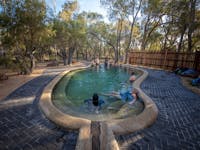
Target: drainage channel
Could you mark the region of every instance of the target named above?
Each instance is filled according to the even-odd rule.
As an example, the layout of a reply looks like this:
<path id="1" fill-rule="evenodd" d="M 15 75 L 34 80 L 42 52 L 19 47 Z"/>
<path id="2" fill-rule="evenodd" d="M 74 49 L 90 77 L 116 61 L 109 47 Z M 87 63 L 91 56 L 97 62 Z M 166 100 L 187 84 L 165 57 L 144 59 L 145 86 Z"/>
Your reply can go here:
<path id="1" fill-rule="evenodd" d="M 100 126 L 100 122 L 96 121 L 92 121 L 91 124 L 91 128 L 92 142 L 92 150 L 100 150 L 100 133 L 101 135 Z"/>

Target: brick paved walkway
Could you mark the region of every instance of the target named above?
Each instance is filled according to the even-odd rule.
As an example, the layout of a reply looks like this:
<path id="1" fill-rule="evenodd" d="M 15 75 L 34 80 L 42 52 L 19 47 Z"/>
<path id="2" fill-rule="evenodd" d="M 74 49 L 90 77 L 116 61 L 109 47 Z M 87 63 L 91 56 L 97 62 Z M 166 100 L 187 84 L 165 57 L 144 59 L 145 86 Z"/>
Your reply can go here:
<path id="1" fill-rule="evenodd" d="M 121 150 L 125 149 L 129 149 L 152 150 L 184 150 L 188 149 L 195 150 L 200 150 L 200 96 L 193 93 L 181 85 L 180 78 L 173 74 L 168 72 L 152 70 L 148 69 L 149 75 L 147 79 L 143 82 L 141 87 L 144 92 L 151 97 L 156 104 L 159 110 L 158 120 L 150 127 L 138 132 L 126 135 L 116 136 L 119 145 Z"/>
<path id="2" fill-rule="evenodd" d="M 162 71 L 148 70 L 150 76 L 143 82 L 142 87 L 145 93 L 149 95 L 155 102 L 159 110 L 159 115 L 155 124 L 148 128 L 128 135 L 116 136 L 116 138 L 120 146 L 120 149 L 131 149 L 158 150 L 162 149 L 163 150 L 167 149 L 171 150 L 184 149 L 200 149 L 200 96 L 193 93 L 181 85 L 180 80 L 176 75 Z M 78 132 L 79 131 L 65 131 L 62 129 L 58 128 L 44 117 L 38 106 L 38 101 L 42 91 L 46 84 L 60 71 L 56 69 L 55 73 L 48 72 L 52 74 L 47 73 L 30 81 L 26 84 L 18 89 L 6 98 L 0 106 L 0 150 L 11 149 L 49 149 L 53 150 L 62 149 L 70 150 L 75 148 Z"/>
<path id="3" fill-rule="evenodd" d="M 5 99 L 1 102 L 0 107 L 0 150 L 7 150 L 5 149 L 14 150 L 18 150 L 25 149 L 29 150 L 34 149 L 54 150 L 61 149 L 75 149 L 76 142 L 78 135 L 78 131 L 64 131 L 63 129 L 57 128 L 54 124 L 47 120 L 39 108 L 38 104 L 41 93 L 43 89 L 47 83 L 54 78 L 56 74 L 64 70 L 50 70 L 45 72 L 45 74 L 38 77 L 30 81 L 16 90 L 12 93 Z"/>

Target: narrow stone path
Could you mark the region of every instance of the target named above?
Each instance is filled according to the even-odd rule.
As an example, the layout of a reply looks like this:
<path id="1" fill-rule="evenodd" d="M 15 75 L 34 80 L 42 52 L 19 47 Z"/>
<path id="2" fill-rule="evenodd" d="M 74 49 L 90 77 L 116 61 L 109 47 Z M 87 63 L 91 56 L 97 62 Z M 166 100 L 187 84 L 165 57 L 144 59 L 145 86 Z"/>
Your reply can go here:
<path id="1" fill-rule="evenodd" d="M 59 73 L 63 71 L 63 69 L 58 69 L 54 70 L 48 70 L 42 75 L 28 82 L 16 90 L 12 93 L 0 103 L 0 150 L 7 150 L 5 149 L 14 150 L 20 150 L 25 149 L 29 150 L 33 149 L 56 150 L 68 150 L 75 149 L 77 139 L 78 135 L 78 131 L 73 131 L 61 129 L 54 124 L 47 120 L 41 111 L 38 104 L 40 96 L 44 87 Z"/>
<path id="2" fill-rule="evenodd" d="M 101 135 L 100 131 L 101 133 L 100 128 L 100 122 L 96 121 L 92 121 L 91 123 L 91 127 L 92 141 L 92 150 L 100 150 L 100 133 Z"/>
<path id="3" fill-rule="evenodd" d="M 180 79 L 177 75 L 168 72 L 162 71 L 146 69 L 149 73 L 148 77 L 142 84 L 141 89 L 149 96 L 150 96 L 157 106 L 159 110 L 158 120 L 150 127 L 140 131 L 131 134 L 125 135 L 116 135 L 116 140 L 117 140 L 121 150 L 138 150 L 136 149 L 143 150 L 188 150 L 186 149 L 195 150 L 200 150 L 200 96 L 194 93 L 182 86 Z"/>

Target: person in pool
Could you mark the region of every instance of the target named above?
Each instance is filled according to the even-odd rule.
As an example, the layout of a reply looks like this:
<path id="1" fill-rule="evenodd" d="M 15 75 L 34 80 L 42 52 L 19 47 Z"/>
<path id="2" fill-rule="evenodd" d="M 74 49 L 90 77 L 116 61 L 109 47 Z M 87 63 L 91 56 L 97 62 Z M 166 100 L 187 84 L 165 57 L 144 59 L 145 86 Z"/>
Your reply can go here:
<path id="1" fill-rule="evenodd" d="M 116 99 L 120 99 L 124 102 L 130 102 L 128 103 L 132 105 L 134 102 L 135 104 L 135 102 L 138 98 L 138 91 L 136 89 L 132 89 L 132 91 L 127 91 L 123 93 L 122 92 L 118 92 L 114 91 L 110 93 L 106 94 L 104 94 L 102 95 L 108 96 L 112 96 L 118 98 Z"/>
<path id="2" fill-rule="evenodd" d="M 135 73 L 133 72 L 132 71 L 130 78 L 129 77 L 129 82 L 132 84 L 136 79 Z"/>
<path id="3" fill-rule="evenodd" d="M 105 103 L 104 100 L 100 99 L 99 98 L 98 94 L 96 93 L 94 93 L 92 98 L 90 99 L 84 100 L 84 103 L 87 104 L 89 110 L 92 111 L 96 111 L 94 112 L 99 113 L 99 111 L 104 103 Z"/>

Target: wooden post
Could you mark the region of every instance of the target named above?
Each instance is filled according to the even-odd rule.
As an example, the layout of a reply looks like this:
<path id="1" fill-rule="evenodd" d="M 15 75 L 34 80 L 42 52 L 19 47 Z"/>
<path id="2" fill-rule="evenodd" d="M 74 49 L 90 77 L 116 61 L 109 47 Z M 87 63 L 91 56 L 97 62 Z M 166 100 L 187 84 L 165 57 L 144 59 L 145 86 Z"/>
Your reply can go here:
<path id="1" fill-rule="evenodd" d="M 168 50 L 169 49 L 165 50 L 164 61 L 163 65 L 163 69 L 167 67 L 165 67 L 166 63 L 166 62 Z"/>

